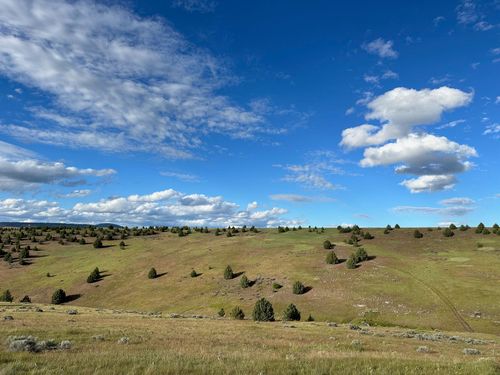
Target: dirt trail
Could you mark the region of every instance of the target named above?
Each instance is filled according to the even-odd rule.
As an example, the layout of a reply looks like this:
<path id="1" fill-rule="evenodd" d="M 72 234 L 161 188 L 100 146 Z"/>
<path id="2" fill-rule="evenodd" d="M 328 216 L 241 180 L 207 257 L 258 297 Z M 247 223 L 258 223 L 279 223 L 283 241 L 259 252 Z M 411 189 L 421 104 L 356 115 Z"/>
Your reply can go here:
<path id="1" fill-rule="evenodd" d="M 401 273 L 405 274 L 409 276 L 413 279 L 426 287 L 432 291 L 450 310 L 464 329 L 466 331 L 470 332 L 474 332 L 472 328 L 461 315 L 453 304 L 451 300 L 438 289 L 422 280 L 417 277 L 411 273 L 391 266 L 384 265 L 383 267 L 389 268 Z"/>

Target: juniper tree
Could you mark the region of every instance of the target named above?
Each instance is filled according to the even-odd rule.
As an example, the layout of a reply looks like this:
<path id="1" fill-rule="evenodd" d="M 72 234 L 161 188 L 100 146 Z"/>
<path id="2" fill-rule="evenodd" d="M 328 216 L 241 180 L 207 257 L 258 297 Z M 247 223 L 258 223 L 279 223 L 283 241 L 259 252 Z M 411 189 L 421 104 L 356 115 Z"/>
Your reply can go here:
<path id="1" fill-rule="evenodd" d="M 348 259 L 346 263 L 346 267 L 349 269 L 355 269 L 357 264 L 357 258 L 355 254 L 351 254 Z"/>
<path id="2" fill-rule="evenodd" d="M 414 238 L 422 238 L 423 236 L 423 235 L 419 230 L 415 230 L 414 233 Z"/>
<path id="3" fill-rule="evenodd" d="M 13 298 L 14 299 L 10 291 L 10 290 L 6 289 L 0 296 L 0 302 L 13 302 Z"/>
<path id="4" fill-rule="evenodd" d="M 101 277 L 99 269 L 96 267 L 90 274 L 87 278 L 87 283 L 93 283 L 100 280 L 98 279 L 102 278 Z"/>
<path id="5" fill-rule="evenodd" d="M 303 283 L 299 281 L 296 281 L 293 285 L 293 293 L 299 295 L 300 295 L 305 293 L 306 289 Z"/>
<path id="6" fill-rule="evenodd" d="M 231 310 L 230 315 L 233 319 L 239 320 L 243 320 L 245 316 L 244 312 L 243 311 L 240 307 L 236 306 Z"/>
<path id="7" fill-rule="evenodd" d="M 300 321 L 301 317 L 301 315 L 299 311 L 294 304 L 289 304 L 283 313 L 283 320 L 286 321 Z"/>
<path id="8" fill-rule="evenodd" d="M 326 249 L 332 249 L 333 245 L 332 244 L 329 240 L 325 240 L 323 243 L 323 248 Z"/>
<path id="9" fill-rule="evenodd" d="M 57 289 L 53 294 L 52 297 L 52 301 L 51 299 L 52 304 L 61 304 L 65 302 L 66 300 L 66 295 L 65 291 L 61 289 Z"/>
<path id="10" fill-rule="evenodd" d="M 150 279 L 154 279 L 157 278 L 157 272 L 155 268 L 153 267 L 149 270 L 148 274 L 148 278 Z"/>
<path id="11" fill-rule="evenodd" d="M 27 295 L 26 295 L 19 301 L 22 303 L 31 303 L 31 300 L 29 296 Z"/>
<path id="12" fill-rule="evenodd" d="M 250 282 L 246 275 L 243 275 L 240 280 L 240 286 L 243 288 L 248 288 L 250 286 Z"/>
<path id="13" fill-rule="evenodd" d="M 234 274 L 229 264 L 225 269 L 224 272 L 224 279 L 229 280 L 234 278 Z"/>
<path id="14" fill-rule="evenodd" d="M 449 228 L 445 228 L 445 230 L 443 232 L 443 236 L 448 237 L 452 237 L 454 234 L 454 232 Z"/>
<path id="15" fill-rule="evenodd" d="M 198 276 L 198 273 L 193 269 L 190 274 L 190 277 L 194 278 Z"/>
<path id="16" fill-rule="evenodd" d="M 368 255 L 365 249 L 361 247 L 357 249 L 355 254 L 356 260 L 356 262 L 360 262 L 364 261 L 368 259 Z"/>
<path id="17" fill-rule="evenodd" d="M 485 228 L 485 225 L 481 222 L 477 227 L 475 231 L 475 233 L 480 234 L 478 233 L 482 233 Z"/>
<path id="18" fill-rule="evenodd" d="M 336 255 L 332 250 L 330 253 L 329 251 L 326 257 L 326 263 L 329 264 L 337 264 L 339 261 Z"/>
<path id="19" fill-rule="evenodd" d="M 96 248 L 101 248 L 103 247 L 102 240 L 100 238 L 96 238 L 96 239 L 93 244 L 93 247 Z"/>
<path id="20" fill-rule="evenodd" d="M 274 321 L 274 311 L 272 305 L 269 301 L 264 298 L 260 298 L 256 303 L 253 311 L 252 316 L 255 321 Z"/>

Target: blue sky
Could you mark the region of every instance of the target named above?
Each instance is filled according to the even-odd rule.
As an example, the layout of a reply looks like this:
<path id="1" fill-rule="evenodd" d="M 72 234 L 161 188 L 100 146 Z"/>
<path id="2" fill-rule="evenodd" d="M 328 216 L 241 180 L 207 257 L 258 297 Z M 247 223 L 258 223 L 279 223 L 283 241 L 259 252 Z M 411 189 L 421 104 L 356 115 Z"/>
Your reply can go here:
<path id="1" fill-rule="evenodd" d="M 0 221 L 112 222 L 131 225 L 174 224 L 219 226 L 248 224 L 261 226 L 298 225 L 336 226 L 340 224 L 421 226 L 498 221 L 500 201 L 499 147 L 500 133 L 500 5 L 499 1 L 383 2 L 338 2 L 264 1 L 241 2 L 209 0 L 121 1 L 0 0 Z"/>

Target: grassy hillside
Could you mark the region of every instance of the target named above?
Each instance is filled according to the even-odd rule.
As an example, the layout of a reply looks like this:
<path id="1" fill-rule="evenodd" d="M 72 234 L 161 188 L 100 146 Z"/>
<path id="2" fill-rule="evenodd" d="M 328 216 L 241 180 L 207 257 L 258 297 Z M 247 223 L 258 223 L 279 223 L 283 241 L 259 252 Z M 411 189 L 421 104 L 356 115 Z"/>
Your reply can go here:
<path id="1" fill-rule="evenodd" d="M 45 306 L 0 304 L 0 314 L 14 319 L 0 322 L 0 336 L 4 338 L 14 335 L 34 335 L 40 340 L 70 340 L 70 350 L 56 350 L 39 353 L 11 352 L 0 346 L 0 375 L 23 374 L 212 374 L 389 374 L 419 375 L 424 374 L 475 374 L 488 375 L 499 374 L 497 336 L 477 333 L 456 333 L 416 332 L 400 328 L 370 327 L 354 330 L 348 325 L 331 326 L 323 322 L 265 323 L 219 319 L 178 319 L 132 313 L 78 307 L 78 315 L 68 315 L 64 306 Z M 464 349 L 475 354 L 471 355 L 464 354 Z"/>
<path id="2" fill-rule="evenodd" d="M 265 297 L 271 301 L 278 316 L 288 303 L 294 303 L 305 318 L 310 314 L 318 321 L 348 322 L 365 320 L 371 324 L 457 331 L 469 331 L 500 334 L 500 236 L 477 234 L 472 230 L 455 232 L 453 237 L 445 238 L 439 230 L 422 230 L 424 238 L 414 239 L 412 229 L 396 229 L 385 235 L 382 229 L 369 230 L 376 238 L 360 242 L 372 258 L 351 271 L 345 264 L 329 265 L 324 262 L 327 252 L 322 245 L 326 238 L 337 245 L 334 250 L 339 258 L 346 259 L 355 249 L 343 242 L 351 234 L 342 234 L 336 229 L 328 229 L 323 233 L 310 232 L 306 229 L 281 233 L 272 229 L 254 233 L 241 233 L 231 237 L 197 233 L 182 237 L 169 233 L 127 239 L 125 249 L 120 249 L 118 240 L 104 242 L 105 248 L 95 249 L 90 245 L 47 243 L 41 244 L 28 265 L 0 263 L 0 290 L 10 289 L 16 301 L 28 294 L 35 303 L 48 303 L 55 288 L 62 288 L 72 296 L 71 305 L 92 307 L 214 316 L 222 307 L 227 311 L 238 304 L 249 317 L 257 298 Z M 236 273 L 243 273 L 256 283 L 246 290 L 240 287 L 240 276 L 224 281 L 223 272 L 228 263 Z M 86 284 L 86 278 L 95 266 L 104 272 L 105 278 L 94 284 Z M 302 295 L 292 294 L 292 284 L 299 279 L 311 290 Z M 151 266 L 162 276 L 152 280 L 146 277 Z M 284 286 L 277 291 L 272 288 L 274 281 Z M 194 278 L 189 276 L 193 268 L 201 275 Z"/>

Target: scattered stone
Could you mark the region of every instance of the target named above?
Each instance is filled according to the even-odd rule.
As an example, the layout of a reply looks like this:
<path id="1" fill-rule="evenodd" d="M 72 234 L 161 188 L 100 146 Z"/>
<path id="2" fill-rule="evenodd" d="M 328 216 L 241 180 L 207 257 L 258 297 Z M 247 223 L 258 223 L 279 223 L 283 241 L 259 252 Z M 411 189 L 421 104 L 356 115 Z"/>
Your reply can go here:
<path id="1" fill-rule="evenodd" d="M 337 323 L 333 322 L 328 322 L 327 325 L 329 327 L 336 327 L 338 326 Z"/>
<path id="2" fill-rule="evenodd" d="M 417 352 L 422 353 L 429 353 L 430 351 L 428 347 L 426 346 L 419 346 L 416 350 Z"/>
<path id="3" fill-rule="evenodd" d="M 170 318 L 181 318 L 181 315 L 176 313 L 171 313 L 170 316 Z"/>
<path id="4" fill-rule="evenodd" d="M 105 339 L 106 338 L 102 335 L 94 335 L 96 336 L 92 336 L 92 340 L 97 341 L 104 341 Z"/>
<path id="5" fill-rule="evenodd" d="M 59 345 L 59 348 L 62 350 L 67 350 L 71 349 L 72 345 L 71 341 L 67 340 L 63 340 Z"/>
<path id="6" fill-rule="evenodd" d="M 462 350 L 465 355 L 479 355 L 480 353 L 481 352 L 477 349 L 473 348 L 466 348 Z"/>
<path id="7" fill-rule="evenodd" d="M 9 336 L 6 342 L 9 351 L 14 352 L 23 352 L 23 351 L 35 353 L 46 351 L 59 349 L 63 350 L 71 348 L 71 342 L 67 340 L 63 340 L 59 345 L 55 340 L 39 341 L 36 337 L 30 336 Z"/>
<path id="8" fill-rule="evenodd" d="M 78 313 L 78 311 L 74 309 L 69 309 L 71 310 L 67 310 L 67 314 L 72 315 L 77 315 Z"/>
<path id="9" fill-rule="evenodd" d="M 11 316 L 9 315 L 6 316 L 5 315 L 3 319 L 6 321 L 11 321 L 15 319 Z"/>
<path id="10" fill-rule="evenodd" d="M 350 324 L 349 327 L 349 329 L 354 330 L 361 330 L 361 327 L 357 326 L 359 325 Z"/>
<path id="11" fill-rule="evenodd" d="M 129 338 L 127 337 L 122 337 L 118 340 L 118 344 L 120 344 L 124 345 L 129 343 Z"/>
<path id="12" fill-rule="evenodd" d="M 35 310 L 35 312 L 42 312 L 44 311 L 40 308 L 38 306 Z"/>

